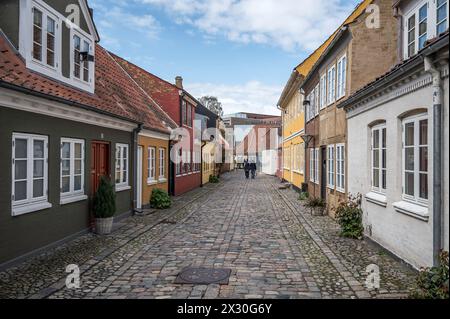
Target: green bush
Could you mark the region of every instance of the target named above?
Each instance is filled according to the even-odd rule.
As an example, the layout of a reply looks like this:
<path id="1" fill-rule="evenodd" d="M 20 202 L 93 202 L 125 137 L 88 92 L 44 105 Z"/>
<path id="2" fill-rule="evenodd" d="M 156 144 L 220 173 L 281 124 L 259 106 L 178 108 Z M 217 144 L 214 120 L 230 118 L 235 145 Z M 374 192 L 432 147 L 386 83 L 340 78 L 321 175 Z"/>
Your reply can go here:
<path id="1" fill-rule="evenodd" d="M 113 217 L 116 212 L 116 194 L 114 190 L 114 185 L 106 177 L 102 177 L 100 181 L 99 187 L 94 197 L 93 202 L 93 212 L 95 218 L 108 218 Z"/>
<path id="2" fill-rule="evenodd" d="M 210 174 L 209 181 L 211 183 L 219 183 L 219 178 L 217 176 L 211 175 Z"/>
<path id="3" fill-rule="evenodd" d="M 354 196 L 350 195 L 347 201 L 340 202 L 336 210 L 336 217 L 337 221 L 341 227 L 341 236 L 349 238 L 358 239 L 362 239 L 364 230 L 362 219 L 363 212 L 360 206 L 361 200 L 361 195 Z"/>
<path id="4" fill-rule="evenodd" d="M 326 203 L 324 199 L 320 198 L 308 198 L 306 205 L 307 207 L 314 208 L 324 208 L 326 207 Z"/>
<path id="5" fill-rule="evenodd" d="M 159 189 L 154 189 L 151 196 L 150 200 L 150 204 L 152 208 L 161 209 L 167 209 L 171 207 L 172 201 L 169 195 L 166 191 Z"/>
<path id="6" fill-rule="evenodd" d="M 411 298 L 420 299 L 449 299 L 449 252 L 442 252 L 440 258 L 440 266 L 436 267 L 422 269 L 419 274 L 416 281 L 416 286 L 410 296 Z"/>
<path id="7" fill-rule="evenodd" d="M 309 198 L 309 194 L 306 192 L 301 192 L 299 195 L 299 199 L 300 201 L 304 201 L 308 199 Z"/>

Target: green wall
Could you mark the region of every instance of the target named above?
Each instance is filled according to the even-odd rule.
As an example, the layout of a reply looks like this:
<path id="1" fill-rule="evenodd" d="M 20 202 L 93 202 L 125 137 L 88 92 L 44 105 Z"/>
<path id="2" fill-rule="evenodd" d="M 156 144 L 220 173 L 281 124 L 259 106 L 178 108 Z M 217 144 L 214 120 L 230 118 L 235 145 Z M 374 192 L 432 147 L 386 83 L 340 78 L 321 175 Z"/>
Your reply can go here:
<path id="1" fill-rule="evenodd" d="M 14 46 L 18 49 L 19 39 L 19 16 L 20 12 L 19 7 L 19 0 L 0 0 L 0 28 L 6 35 Z"/>
<path id="2" fill-rule="evenodd" d="M 89 200 L 60 206 L 60 137 L 84 139 L 86 148 L 85 175 L 85 182 L 86 194 L 90 195 L 90 171 L 91 141 L 97 140 L 110 142 L 110 164 L 112 177 L 114 174 L 115 143 L 124 143 L 130 145 L 130 186 L 133 179 L 131 164 L 134 160 L 132 140 L 132 133 L 109 129 L 80 123 L 7 108 L 0 106 L 0 166 L 2 170 L 0 177 L 0 264 L 86 229 L 88 225 L 89 207 Z M 49 136 L 49 178 L 48 182 L 49 196 L 49 201 L 53 206 L 52 208 L 15 217 L 11 217 L 12 157 L 12 136 L 13 132 L 31 133 Z M 129 212 L 132 208 L 132 191 L 117 192 L 117 215 Z"/>

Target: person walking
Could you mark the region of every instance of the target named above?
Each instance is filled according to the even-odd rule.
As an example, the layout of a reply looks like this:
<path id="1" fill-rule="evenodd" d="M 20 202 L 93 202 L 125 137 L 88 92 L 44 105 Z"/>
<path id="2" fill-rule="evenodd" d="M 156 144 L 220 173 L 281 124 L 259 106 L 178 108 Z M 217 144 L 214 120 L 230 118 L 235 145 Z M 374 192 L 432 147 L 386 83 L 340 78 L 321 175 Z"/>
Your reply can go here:
<path id="1" fill-rule="evenodd" d="M 251 175 L 252 179 L 255 179 L 256 175 L 257 167 L 256 163 L 252 161 L 252 163 L 250 165 Z"/>
<path id="2" fill-rule="evenodd" d="M 250 173 L 251 168 L 249 163 L 248 160 L 245 160 L 244 163 L 244 170 L 246 179 L 249 179 Z"/>

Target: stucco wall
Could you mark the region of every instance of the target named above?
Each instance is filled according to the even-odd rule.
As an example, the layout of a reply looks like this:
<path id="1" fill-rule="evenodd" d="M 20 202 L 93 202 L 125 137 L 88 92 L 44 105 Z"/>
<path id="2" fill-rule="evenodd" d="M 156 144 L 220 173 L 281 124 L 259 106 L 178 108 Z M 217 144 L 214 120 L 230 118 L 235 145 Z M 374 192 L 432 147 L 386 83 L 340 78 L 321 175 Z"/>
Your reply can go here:
<path id="1" fill-rule="evenodd" d="M 348 120 L 348 167 L 349 192 L 365 194 L 371 191 L 371 179 L 370 132 L 369 125 L 377 120 L 385 120 L 387 129 L 387 204 L 386 208 L 369 202 L 363 198 L 364 221 L 367 235 L 374 240 L 416 267 L 432 265 L 432 227 L 433 223 L 432 212 L 433 192 L 432 188 L 433 182 L 432 176 L 433 166 L 432 158 L 429 158 L 429 193 L 428 210 L 430 217 L 428 222 L 423 221 L 398 212 L 393 208 L 393 203 L 402 201 L 402 129 L 400 116 L 408 111 L 419 108 L 428 109 L 429 129 L 429 155 L 433 152 L 432 138 L 433 134 L 432 122 L 432 87 L 428 86 L 398 98 L 353 117 Z M 444 81 L 445 93 L 445 103 L 443 107 L 445 116 L 444 155 L 445 166 L 443 174 L 445 181 L 444 191 L 445 197 L 443 210 L 445 215 L 444 229 L 445 246 L 448 250 L 449 205 L 448 200 L 448 120 L 448 84 L 448 79 Z M 428 76 L 423 74 L 422 78 Z"/>

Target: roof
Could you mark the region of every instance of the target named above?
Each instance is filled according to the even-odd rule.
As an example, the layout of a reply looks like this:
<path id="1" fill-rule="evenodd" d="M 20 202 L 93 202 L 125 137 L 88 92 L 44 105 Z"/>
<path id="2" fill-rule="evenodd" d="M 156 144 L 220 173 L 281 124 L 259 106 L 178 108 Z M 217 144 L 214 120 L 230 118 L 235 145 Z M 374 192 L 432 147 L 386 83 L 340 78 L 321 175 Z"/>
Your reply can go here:
<path id="1" fill-rule="evenodd" d="M 387 72 L 366 85 L 358 90 L 342 102 L 336 107 L 340 108 L 344 108 L 351 105 L 356 101 L 368 95 L 375 90 L 376 90 L 378 85 L 382 82 L 394 80 L 406 72 L 411 68 L 409 67 L 414 67 L 418 64 L 423 62 L 423 57 L 433 53 L 443 48 L 447 48 L 449 43 L 449 32 L 448 30 L 442 34 L 434 39 L 429 40 L 427 45 L 422 49 L 415 55 L 409 58 L 394 66 Z"/>
<path id="2" fill-rule="evenodd" d="M 339 32 L 341 28 L 348 24 L 353 23 L 366 9 L 374 0 L 364 0 L 358 4 L 354 10 L 347 18 L 343 23 L 325 42 L 308 57 L 301 63 L 295 69 L 299 74 L 304 76 L 308 75 L 312 68 L 313 68 L 317 61 L 332 42 L 335 37 Z"/>
<path id="3" fill-rule="evenodd" d="M 180 95 L 180 89 L 173 84 L 162 79 L 138 66 L 110 52 L 110 54 L 139 86 L 160 106 L 163 108 L 175 123 L 179 123 Z"/>
<path id="4" fill-rule="evenodd" d="M 164 116 L 159 113 L 155 105 L 128 76 L 119 65 L 115 62 L 104 48 L 97 44 L 95 52 L 96 68 L 95 75 L 96 85 L 94 95 L 27 69 L 24 61 L 20 55 L 7 39 L 4 34 L 0 31 L 0 86 L 6 86 L 11 89 L 25 89 L 28 93 L 38 95 L 64 103 L 74 105 L 133 122 L 141 124 L 147 129 L 164 133 L 170 133 L 167 123 L 163 120 Z"/>

